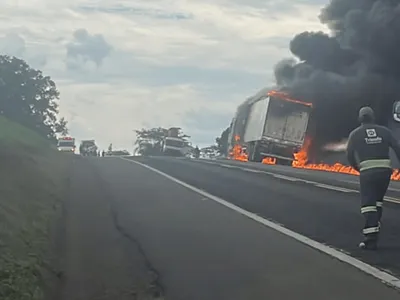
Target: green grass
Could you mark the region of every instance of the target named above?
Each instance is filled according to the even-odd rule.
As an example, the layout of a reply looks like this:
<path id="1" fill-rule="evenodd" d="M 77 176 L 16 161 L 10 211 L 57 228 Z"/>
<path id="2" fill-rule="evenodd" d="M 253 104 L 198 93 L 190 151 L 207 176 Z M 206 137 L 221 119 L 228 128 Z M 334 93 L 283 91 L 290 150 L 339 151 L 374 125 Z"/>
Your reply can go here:
<path id="1" fill-rule="evenodd" d="M 28 129 L 0 117 L 0 300 L 30 300 L 43 299 L 46 286 L 45 274 L 50 270 L 57 272 L 51 265 L 55 258 L 53 241 L 54 237 L 54 225 L 60 213 L 60 208 L 67 190 L 68 167 L 70 156 L 59 153 L 47 141 Z"/>

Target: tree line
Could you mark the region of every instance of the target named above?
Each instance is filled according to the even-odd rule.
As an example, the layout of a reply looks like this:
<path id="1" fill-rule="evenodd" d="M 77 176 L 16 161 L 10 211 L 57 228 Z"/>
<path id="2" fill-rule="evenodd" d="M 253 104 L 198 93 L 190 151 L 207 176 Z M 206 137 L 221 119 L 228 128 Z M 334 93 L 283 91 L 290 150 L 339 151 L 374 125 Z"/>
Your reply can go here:
<path id="1" fill-rule="evenodd" d="M 168 133 L 168 129 L 163 127 L 155 127 L 155 128 L 135 130 L 136 136 L 135 148 L 135 152 L 141 155 L 145 154 L 150 155 L 156 155 L 161 152 L 162 143 L 163 139 Z M 203 149 L 205 153 L 214 151 L 215 150 L 221 154 L 227 154 L 227 145 L 229 133 L 229 127 L 222 132 L 220 136 L 215 138 L 215 145 L 212 145 Z M 186 141 L 188 141 L 189 136 L 184 133 L 180 127 L 179 130 L 179 137 Z"/>
<path id="2" fill-rule="evenodd" d="M 59 98 L 60 94 L 55 83 L 49 76 L 45 76 L 42 71 L 32 68 L 22 59 L 5 55 L 0 55 L 0 115 L 27 127 L 35 131 L 40 135 L 52 141 L 56 141 L 57 134 L 68 135 L 67 122 L 64 118 L 59 118 Z"/>

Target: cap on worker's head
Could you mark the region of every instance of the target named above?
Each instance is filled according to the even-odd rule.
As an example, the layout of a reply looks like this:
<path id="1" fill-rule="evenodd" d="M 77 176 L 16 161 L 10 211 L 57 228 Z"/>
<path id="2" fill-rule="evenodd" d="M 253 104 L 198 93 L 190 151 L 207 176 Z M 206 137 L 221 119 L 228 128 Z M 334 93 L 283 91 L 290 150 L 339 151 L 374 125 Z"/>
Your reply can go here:
<path id="1" fill-rule="evenodd" d="M 369 123 L 374 122 L 375 119 L 375 115 L 373 109 L 370 107 L 367 106 L 363 107 L 359 110 L 359 114 L 358 118 L 360 123 Z"/>

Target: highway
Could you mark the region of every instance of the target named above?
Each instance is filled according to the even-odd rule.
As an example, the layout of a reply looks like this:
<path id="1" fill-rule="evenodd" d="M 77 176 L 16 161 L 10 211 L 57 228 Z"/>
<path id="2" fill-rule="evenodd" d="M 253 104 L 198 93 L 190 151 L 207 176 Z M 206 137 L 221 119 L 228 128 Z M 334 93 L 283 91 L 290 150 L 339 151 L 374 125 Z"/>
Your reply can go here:
<path id="1" fill-rule="evenodd" d="M 374 252 L 363 252 L 356 247 L 362 238 L 361 231 L 363 219 L 360 213 L 357 177 L 347 175 L 239 162 L 165 158 L 109 158 L 78 159 L 71 189 L 77 211 L 82 211 L 82 224 L 94 224 L 86 237 L 96 237 L 101 230 L 105 234 L 95 238 L 102 240 L 101 257 L 121 265 L 121 261 L 129 261 L 129 250 L 117 260 L 112 254 L 114 247 L 127 247 L 110 241 L 116 238 L 105 238 L 109 229 L 104 229 L 106 216 L 96 212 L 101 206 L 93 204 L 109 201 L 110 210 L 119 232 L 139 245 L 153 271 L 157 276 L 156 284 L 165 295 L 165 299 L 177 300 L 264 299 L 365 299 L 399 299 L 400 293 L 380 281 L 388 281 L 400 288 L 400 282 L 395 278 L 400 275 L 400 184 L 392 183 L 385 204 L 380 251 Z M 112 274 L 112 282 L 126 282 L 132 271 L 121 267 Z M 101 272 L 98 265 L 85 266 L 88 284 Z M 88 248 L 99 247 L 100 242 L 96 246 L 87 244 L 86 251 L 69 250 L 80 254 L 95 255 Z M 88 167 L 97 175 L 88 183 Z M 69 270 L 71 276 L 79 271 Z"/>

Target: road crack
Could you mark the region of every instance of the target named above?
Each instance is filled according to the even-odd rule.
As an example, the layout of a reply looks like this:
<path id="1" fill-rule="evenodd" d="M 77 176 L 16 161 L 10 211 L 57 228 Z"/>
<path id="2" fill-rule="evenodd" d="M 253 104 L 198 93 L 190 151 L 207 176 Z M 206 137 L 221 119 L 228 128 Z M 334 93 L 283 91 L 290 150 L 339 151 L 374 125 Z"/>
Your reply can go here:
<path id="1" fill-rule="evenodd" d="M 105 195 L 106 195 L 109 200 L 110 208 L 109 212 L 113 222 L 115 228 L 121 236 L 137 247 L 140 254 L 144 258 L 144 263 L 149 272 L 151 278 L 150 285 L 146 287 L 146 291 L 151 298 L 147 299 L 137 298 L 137 295 L 133 295 L 135 300 L 164 300 L 165 290 L 162 284 L 162 277 L 160 273 L 154 266 L 151 262 L 139 240 L 125 229 L 122 225 L 119 220 L 119 216 L 115 198 L 111 192 L 111 188 L 108 182 L 101 176 L 99 171 L 97 167 L 92 164 L 95 170 L 95 175 L 97 178 Z"/>

